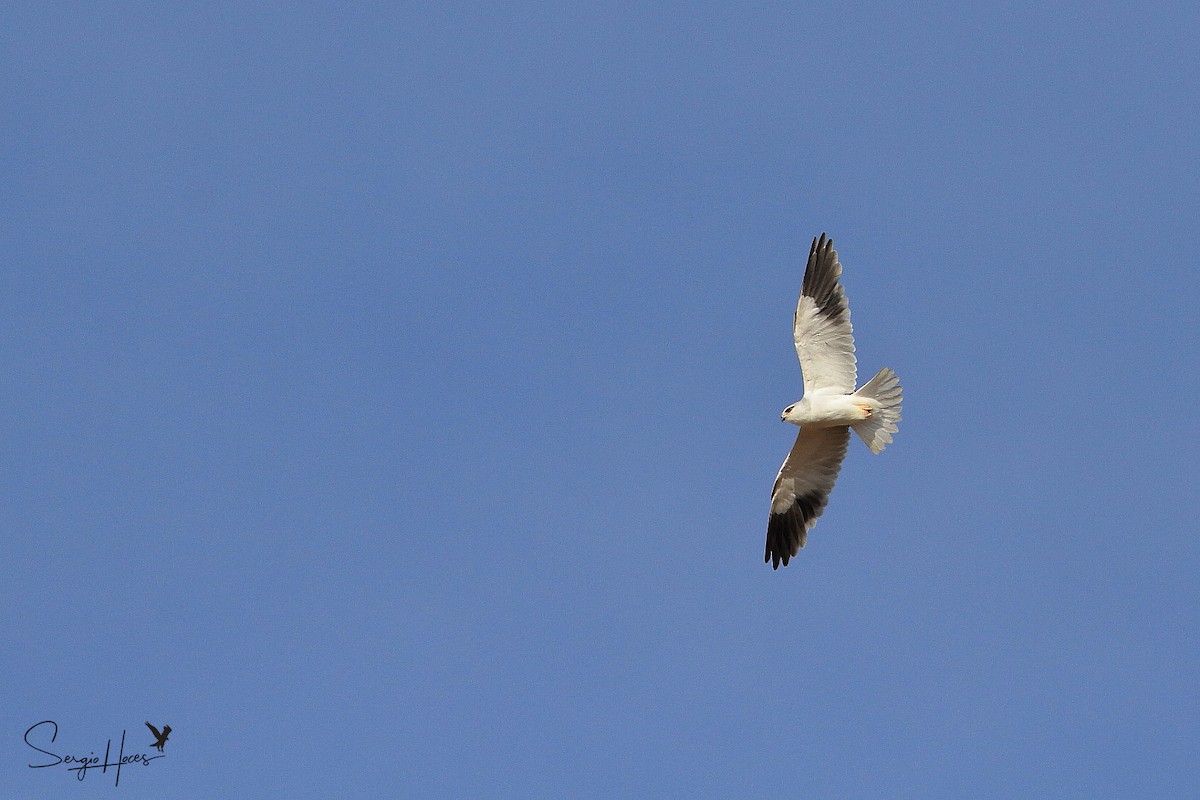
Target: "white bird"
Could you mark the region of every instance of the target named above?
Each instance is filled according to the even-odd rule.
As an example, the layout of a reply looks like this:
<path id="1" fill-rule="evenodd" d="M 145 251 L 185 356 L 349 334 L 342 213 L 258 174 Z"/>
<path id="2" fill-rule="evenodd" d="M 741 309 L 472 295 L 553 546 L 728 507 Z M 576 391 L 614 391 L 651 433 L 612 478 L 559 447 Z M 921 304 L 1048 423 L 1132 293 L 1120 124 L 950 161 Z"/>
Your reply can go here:
<path id="1" fill-rule="evenodd" d="M 774 483 L 764 559 L 775 568 L 788 563 L 806 543 L 807 532 L 823 512 L 846 453 L 851 428 L 876 455 L 890 442 L 900 420 L 902 389 L 895 372 L 885 367 L 856 392 L 856 358 L 848 305 L 840 279 L 842 268 L 832 242 L 823 234 L 813 240 L 794 319 L 794 342 L 803 373 L 804 391 L 802 399 L 784 409 L 781 419 L 801 427 L 796 440 Z"/>

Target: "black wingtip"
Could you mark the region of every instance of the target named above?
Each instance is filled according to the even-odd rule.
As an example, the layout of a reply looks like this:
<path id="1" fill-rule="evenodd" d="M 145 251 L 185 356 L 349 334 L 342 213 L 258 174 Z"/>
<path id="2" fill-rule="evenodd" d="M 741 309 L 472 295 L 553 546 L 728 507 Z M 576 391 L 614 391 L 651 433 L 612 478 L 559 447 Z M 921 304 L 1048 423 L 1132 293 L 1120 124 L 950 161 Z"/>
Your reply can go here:
<path id="1" fill-rule="evenodd" d="M 844 292 L 840 287 L 841 268 L 832 241 L 823 233 L 819 238 L 815 238 L 810 253 L 802 282 L 801 294 L 811 298 L 822 316 L 832 319 L 838 319 L 848 315 L 848 307 Z"/>
<path id="2" fill-rule="evenodd" d="M 818 254 L 833 248 L 833 243 L 832 239 L 828 237 L 826 233 L 822 232 L 819 236 L 813 238 L 812 245 L 810 249 L 810 261 Z"/>
<path id="3" fill-rule="evenodd" d="M 772 513 L 769 518 L 766 542 L 765 561 L 772 563 L 772 568 L 777 570 L 780 565 L 787 566 L 791 558 L 795 556 L 803 545 L 805 529 L 801 519 L 790 509 L 786 512 L 777 514 Z"/>
<path id="4" fill-rule="evenodd" d="M 778 570 L 781 563 L 785 566 L 787 566 L 790 556 L 785 553 L 773 552 L 770 540 L 768 540 L 764 559 L 764 563 L 770 563 L 773 570 Z"/>
<path id="5" fill-rule="evenodd" d="M 778 569 L 779 565 L 787 566 L 791 558 L 795 557 L 806 544 L 808 530 L 821 514 L 827 502 L 828 493 L 812 492 L 794 498 L 792 505 L 785 512 L 773 513 L 769 516 L 766 544 L 765 562 L 771 562 L 773 569 Z"/>

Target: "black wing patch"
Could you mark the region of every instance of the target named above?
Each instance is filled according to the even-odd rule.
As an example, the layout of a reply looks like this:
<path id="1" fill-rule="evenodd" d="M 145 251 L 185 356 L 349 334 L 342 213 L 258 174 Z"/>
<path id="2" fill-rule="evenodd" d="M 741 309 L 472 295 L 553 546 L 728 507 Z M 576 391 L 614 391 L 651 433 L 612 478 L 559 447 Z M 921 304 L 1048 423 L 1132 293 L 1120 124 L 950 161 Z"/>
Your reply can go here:
<path id="1" fill-rule="evenodd" d="M 807 263 L 802 286 L 802 295 L 812 298 L 820 315 L 834 321 L 844 318 L 848 319 L 849 311 L 845 293 L 839 283 L 841 268 L 832 240 L 822 233 L 819 238 L 814 238 Z"/>
<path id="2" fill-rule="evenodd" d="M 828 500 L 828 493 L 813 492 L 795 498 L 791 506 L 783 513 L 772 513 L 769 518 L 764 561 L 772 563 L 773 569 L 778 569 L 781 563 L 786 567 L 790 561 L 806 543 L 807 532 L 824 510 Z"/>

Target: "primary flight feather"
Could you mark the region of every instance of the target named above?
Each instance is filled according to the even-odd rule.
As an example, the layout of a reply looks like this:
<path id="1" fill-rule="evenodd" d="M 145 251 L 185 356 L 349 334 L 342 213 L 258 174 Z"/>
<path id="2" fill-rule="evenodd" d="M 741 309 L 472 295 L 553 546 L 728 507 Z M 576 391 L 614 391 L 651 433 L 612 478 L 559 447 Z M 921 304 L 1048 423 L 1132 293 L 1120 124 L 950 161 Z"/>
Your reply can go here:
<path id="1" fill-rule="evenodd" d="M 784 565 L 805 545 L 807 533 L 824 510 L 844 458 L 852 428 L 876 455 L 890 442 L 900 420 L 902 390 L 895 372 L 885 367 L 857 391 L 855 349 L 848 305 L 840 279 L 842 268 L 831 240 L 823 234 L 813 240 L 794 318 L 794 342 L 803 373 L 804 397 L 781 412 L 781 420 L 800 426 L 799 434 L 774 483 L 764 559 L 775 569 Z"/>

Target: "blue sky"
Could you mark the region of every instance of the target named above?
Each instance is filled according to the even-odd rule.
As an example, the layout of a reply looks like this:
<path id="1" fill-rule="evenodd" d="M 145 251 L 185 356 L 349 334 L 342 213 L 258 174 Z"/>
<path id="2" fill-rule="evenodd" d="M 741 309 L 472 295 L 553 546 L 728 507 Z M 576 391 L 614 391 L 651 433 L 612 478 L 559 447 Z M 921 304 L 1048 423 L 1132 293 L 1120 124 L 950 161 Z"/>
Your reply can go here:
<path id="1" fill-rule="evenodd" d="M 1200 569 L 1196 394 L 1200 59 L 1194 41 L 1200 15 L 1190 4 L 679 4 L 69 4 L 12 6 L 1 13 L 0 349 L 7 387 L 1 398 L 2 781 L 18 796 L 224 797 L 1167 797 L 1198 785 Z M 877 458 L 854 440 L 830 504 L 797 560 L 775 573 L 761 562 L 770 489 L 794 433 L 777 415 L 802 392 L 789 326 L 810 240 L 824 230 L 836 239 L 865 375 L 890 365 L 905 383 L 904 421 L 894 444 Z M 64 768 L 31 769 L 23 731 L 47 718 L 59 724 L 58 753 L 88 754 L 125 729 L 137 750 L 150 750 L 144 719 L 174 728 L 161 762 L 76 784 Z"/>

